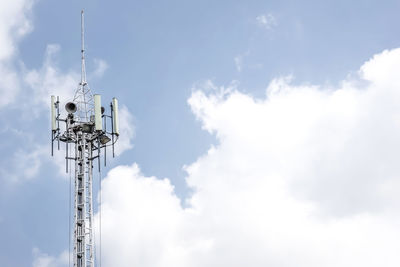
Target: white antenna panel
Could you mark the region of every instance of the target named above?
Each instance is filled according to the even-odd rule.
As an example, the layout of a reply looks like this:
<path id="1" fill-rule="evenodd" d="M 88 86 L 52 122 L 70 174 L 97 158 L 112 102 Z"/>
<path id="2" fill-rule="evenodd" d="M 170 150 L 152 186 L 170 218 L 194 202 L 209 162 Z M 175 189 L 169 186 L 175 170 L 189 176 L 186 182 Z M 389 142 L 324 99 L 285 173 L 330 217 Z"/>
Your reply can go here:
<path id="1" fill-rule="evenodd" d="M 112 99 L 113 113 L 113 129 L 115 134 L 118 135 L 119 135 L 119 125 L 118 108 L 118 100 L 115 98 Z"/>
<path id="2" fill-rule="evenodd" d="M 53 131 L 57 130 L 56 121 L 56 113 L 55 100 L 55 96 L 52 95 L 51 98 L 51 127 Z"/>
<path id="3" fill-rule="evenodd" d="M 95 94 L 94 97 L 94 102 L 95 120 L 95 130 L 99 131 L 103 130 L 102 123 L 101 105 L 101 95 L 97 94 Z"/>

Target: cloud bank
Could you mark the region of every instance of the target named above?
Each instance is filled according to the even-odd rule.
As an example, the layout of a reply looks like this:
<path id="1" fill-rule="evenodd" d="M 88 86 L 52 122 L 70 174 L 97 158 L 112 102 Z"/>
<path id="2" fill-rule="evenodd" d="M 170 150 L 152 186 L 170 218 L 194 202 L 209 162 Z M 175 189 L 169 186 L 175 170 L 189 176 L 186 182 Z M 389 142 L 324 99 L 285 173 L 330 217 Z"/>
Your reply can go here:
<path id="1" fill-rule="evenodd" d="M 209 82 L 203 87 L 194 88 L 188 103 L 204 129 L 217 137 L 219 143 L 186 168 L 188 185 L 194 192 L 186 201 L 188 208 L 183 208 L 169 180 L 143 176 L 137 164 L 117 167 L 110 171 L 103 182 L 102 210 L 103 266 L 150 266 L 154 267 L 179 266 L 185 267 L 208 266 L 297 266 L 400 266 L 398 255 L 400 233 L 398 212 L 400 197 L 398 193 L 400 168 L 398 162 L 400 155 L 400 78 L 397 72 L 400 67 L 400 49 L 393 49 L 374 56 L 359 69 L 358 77 L 345 79 L 337 89 L 311 85 L 293 85 L 289 78 L 276 79 L 271 82 L 262 100 L 240 92 L 235 86 L 218 87 Z"/>
<path id="2" fill-rule="evenodd" d="M 17 45 L 20 39 L 32 30 L 32 25 L 29 19 L 33 2 L 30 0 L 17 0 L 13 1 L 1 1 L 0 4 L 0 74 L 1 78 L 0 83 L 0 93 L 2 97 L 0 99 L 0 109 L 8 105 L 14 101 L 20 89 L 20 85 L 18 76 L 15 72 L 16 68 L 13 60 L 17 53 Z"/>

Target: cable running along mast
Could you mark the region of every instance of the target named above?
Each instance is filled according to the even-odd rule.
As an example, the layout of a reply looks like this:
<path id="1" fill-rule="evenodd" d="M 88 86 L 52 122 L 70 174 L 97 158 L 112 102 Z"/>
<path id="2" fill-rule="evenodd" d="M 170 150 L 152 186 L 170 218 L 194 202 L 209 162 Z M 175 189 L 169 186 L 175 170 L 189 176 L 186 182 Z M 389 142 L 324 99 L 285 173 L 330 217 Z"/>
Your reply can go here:
<path id="1" fill-rule="evenodd" d="M 82 9 L 81 16 L 81 80 L 75 92 L 72 102 L 66 102 L 65 109 L 67 113 L 65 118 L 61 118 L 59 97 L 51 96 L 51 153 L 53 156 L 54 148 L 54 142 L 57 142 L 57 148 L 60 149 L 60 142 L 65 143 L 65 153 L 66 172 L 68 172 L 68 167 L 74 166 L 74 183 L 73 236 L 71 237 L 73 241 L 73 267 L 94 267 L 94 232 L 93 209 L 93 168 L 96 160 L 100 173 L 100 166 L 101 150 L 103 150 L 104 166 L 106 163 L 106 157 L 107 147 L 111 146 L 114 155 L 114 145 L 118 139 L 119 135 L 118 110 L 118 102 L 115 97 L 110 104 L 110 115 L 105 115 L 105 108 L 101 106 L 101 96 L 97 94 L 93 95 L 86 80 L 85 59 L 84 36 L 84 13 Z M 106 128 L 106 120 L 110 120 L 111 131 Z M 68 151 L 71 144 L 73 148 L 72 151 Z M 60 122 L 64 125 L 62 130 L 60 127 Z"/>

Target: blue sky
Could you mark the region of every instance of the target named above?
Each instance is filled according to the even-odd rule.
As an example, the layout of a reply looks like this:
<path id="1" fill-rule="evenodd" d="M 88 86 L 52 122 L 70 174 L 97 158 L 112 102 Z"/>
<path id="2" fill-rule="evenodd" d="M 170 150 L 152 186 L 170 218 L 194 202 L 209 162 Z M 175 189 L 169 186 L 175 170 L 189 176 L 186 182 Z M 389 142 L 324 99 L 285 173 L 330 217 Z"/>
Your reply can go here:
<path id="1" fill-rule="evenodd" d="M 116 96 L 131 114 L 131 126 L 134 130 L 133 148 L 125 151 L 107 167 L 104 173 L 117 166 L 137 163 L 143 176 L 167 177 L 181 201 L 191 196 L 195 188 L 188 185 L 184 178 L 190 175 L 183 169 L 206 156 L 210 147 L 224 144 L 224 132 L 216 126 L 207 126 L 207 118 L 187 101 L 199 90 L 212 94 L 205 84 L 212 83 L 215 88 L 230 88 L 260 101 L 265 98 L 265 93 L 271 82 L 280 77 L 293 76 L 292 83 L 305 86 L 320 85 L 322 91 L 340 87 L 344 79 L 358 79 L 359 68 L 374 55 L 400 46 L 399 13 L 400 1 L 273 1 L 81 1 L 19 0 L 21 6 L 15 11 L 4 1 L 3 8 L 22 16 L 21 21 L 30 25 L 29 30 L 19 36 L 14 36 L 15 27 L 24 28 L 16 22 L 11 25 L 8 35 L 14 51 L 2 59 L 1 68 L 15 74 L 21 84 L 1 82 L 5 98 L 11 90 L 20 91 L 15 100 L 1 106 L 0 120 L 2 124 L 0 150 L 4 156 L 1 160 L 0 219 L 0 262 L 2 266 L 31 266 L 37 256 L 34 247 L 47 255 L 58 255 L 68 247 L 68 181 L 61 177 L 58 166 L 48 158 L 50 153 L 48 111 L 41 99 L 35 98 L 40 81 L 33 82 L 28 73 L 36 72 L 38 79 L 46 79 L 46 68 L 57 69 L 56 78 L 51 81 L 65 81 L 62 91 L 72 81 L 79 82 L 80 60 L 80 9 L 85 8 L 88 80 L 92 90 L 101 94 L 104 100 Z M 56 45 L 55 52 L 45 60 L 50 45 Z M 37 170 L 29 170 L 32 162 L 39 164 Z M 57 92 L 57 84 L 50 83 L 52 92 Z M 73 86 L 69 89 L 71 95 L 77 87 Z M 100 61 L 106 66 L 102 71 Z M 310 199 L 319 194 L 315 192 Z"/>

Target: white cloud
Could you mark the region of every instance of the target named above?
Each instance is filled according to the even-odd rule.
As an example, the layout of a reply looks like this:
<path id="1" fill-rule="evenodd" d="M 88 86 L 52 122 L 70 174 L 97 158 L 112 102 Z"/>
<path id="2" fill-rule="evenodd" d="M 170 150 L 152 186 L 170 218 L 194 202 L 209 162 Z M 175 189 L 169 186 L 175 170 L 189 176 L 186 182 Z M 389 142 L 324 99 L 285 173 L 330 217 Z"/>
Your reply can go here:
<path id="1" fill-rule="evenodd" d="M 167 179 L 159 180 L 154 177 L 144 177 L 140 172 L 136 164 L 129 166 L 120 166 L 111 170 L 103 183 L 103 191 L 102 196 L 105 201 L 102 206 L 102 234 L 103 262 L 103 266 L 160 266 L 158 262 L 163 262 L 165 266 L 175 266 L 174 258 L 179 259 L 179 255 L 175 253 L 176 246 L 175 241 L 181 241 L 175 235 L 179 230 L 182 213 L 179 200 L 173 193 L 173 188 Z M 117 257 L 111 257 L 111 253 L 116 253 Z M 116 195 L 115 189 L 120 190 Z M 168 245 L 168 251 L 164 250 Z"/>
<path id="2" fill-rule="evenodd" d="M 1 96 L 0 103 L 0 108 L 4 107 L 14 102 L 20 90 L 20 83 L 16 71 L 13 60 L 16 54 L 18 41 L 33 28 L 32 27 L 29 17 L 32 7 L 33 1 L 29 0 L 16 0 L 14 1 L 1 1 L 0 4 L 0 77 L 1 75 L 0 84 L 0 92 Z"/>
<path id="3" fill-rule="evenodd" d="M 33 251 L 34 260 L 32 266 L 35 267 L 67 267 L 69 262 L 69 255 L 68 251 L 66 251 L 62 252 L 59 256 L 55 257 L 49 255 L 41 252 L 38 248 L 34 248 Z"/>
<path id="4" fill-rule="evenodd" d="M 18 149 L 14 152 L 12 158 L 11 156 L 11 161 L 7 169 L 3 168 L 0 170 L 3 177 L 7 177 L 8 180 L 14 182 L 18 182 L 31 179 L 37 175 L 42 163 L 41 158 L 44 157 L 47 151 L 42 147 L 36 147 L 29 151 Z"/>
<path id="5" fill-rule="evenodd" d="M 2 96 L 0 100 L 0 108 L 7 106 L 9 104 L 14 102 L 18 93 L 20 89 L 20 86 L 18 78 L 15 72 L 12 71 L 10 67 L 0 61 L 0 75 L 2 78 L 0 82 L 0 93 Z"/>
<path id="6" fill-rule="evenodd" d="M 25 70 L 23 75 L 24 81 L 28 88 L 25 90 L 30 93 L 24 97 L 28 97 L 27 101 L 22 101 L 27 105 L 20 107 L 24 110 L 29 110 L 29 112 L 37 115 L 44 111 L 48 112 L 50 108 L 50 96 L 55 95 L 60 97 L 61 107 L 65 103 L 72 100 L 80 79 L 79 74 L 75 71 L 61 71 L 55 62 L 55 58 L 58 54 L 60 50 L 60 46 L 56 44 L 52 44 L 47 46 L 45 55 L 42 67 L 39 69 Z M 61 108 L 60 111 L 65 111 Z"/>
<path id="7" fill-rule="evenodd" d="M 1 46 L 0 51 L 0 61 L 8 59 L 15 54 L 16 48 L 16 44 L 18 40 L 32 29 L 32 25 L 29 19 L 33 2 L 32 0 L 16 0 L 12 1 L 0 1 L 0 42 Z"/>
<path id="8" fill-rule="evenodd" d="M 66 178 L 70 175 L 66 173 L 65 162 L 65 145 L 61 144 L 60 151 L 57 150 L 57 143 L 54 144 L 54 156 L 51 158 L 51 150 L 50 143 L 42 144 L 28 145 L 21 148 L 17 148 L 9 157 L 5 159 L 0 170 L 0 179 L 4 185 L 7 182 L 13 184 L 18 184 L 36 178 L 42 169 L 47 166 L 54 164 L 57 168 L 58 172 L 57 177 Z M 22 133 L 29 140 L 30 138 L 27 133 Z M 71 160 L 69 164 L 74 164 Z"/>
<path id="9" fill-rule="evenodd" d="M 133 115 L 131 114 L 126 106 L 122 105 L 122 106 L 119 111 L 119 117 L 120 133 L 119 138 L 115 146 L 115 151 L 116 155 L 119 155 L 128 150 L 132 148 L 133 148 L 133 139 L 135 135 L 134 120 Z"/>
<path id="10" fill-rule="evenodd" d="M 270 13 L 266 14 L 263 14 L 256 17 L 256 21 L 258 25 L 266 29 L 266 30 L 270 30 L 277 26 L 278 24 L 276 18 Z"/>
<path id="11" fill-rule="evenodd" d="M 197 87 L 188 102 L 205 129 L 217 136 L 219 144 L 186 168 L 188 185 L 195 191 L 187 200 L 189 208 L 182 208 L 169 180 L 142 176 L 137 165 L 117 167 L 109 172 L 103 183 L 103 266 L 192 266 L 317 266 L 398 266 L 400 262 L 398 256 L 400 231 L 398 210 L 400 197 L 396 190 L 400 185 L 398 160 L 400 156 L 400 106 L 397 101 L 400 97 L 398 70 L 400 66 L 400 48 L 377 55 L 361 67 L 359 79 L 367 81 L 345 80 L 339 88 L 324 88 L 306 85 L 292 85 L 289 79 L 276 79 L 268 86 L 266 99 L 258 99 L 240 92 L 234 86 L 218 89 L 209 81 L 206 91 Z"/>

